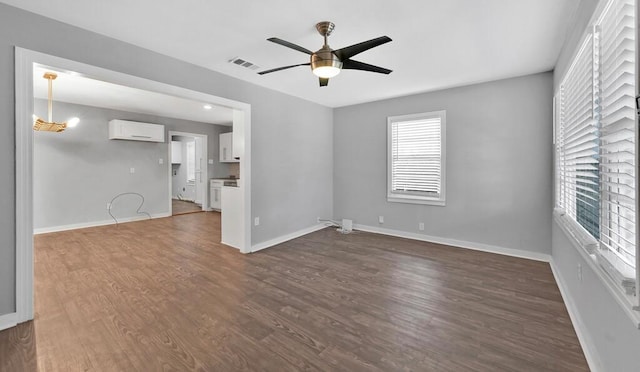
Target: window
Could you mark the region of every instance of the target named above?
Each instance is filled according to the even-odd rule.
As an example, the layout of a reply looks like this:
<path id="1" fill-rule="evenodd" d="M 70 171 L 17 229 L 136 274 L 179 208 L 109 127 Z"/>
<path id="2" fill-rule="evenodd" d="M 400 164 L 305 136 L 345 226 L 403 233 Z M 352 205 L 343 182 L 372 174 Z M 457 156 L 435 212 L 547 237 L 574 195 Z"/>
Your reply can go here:
<path id="1" fill-rule="evenodd" d="M 191 141 L 186 143 L 186 154 L 187 162 L 186 160 L 187 170 L 187 181 L 195 181 L 195 141 Z"/>
<path id="2" fill-rule="evenodd" d="M 597 242 L 594 252 L 600 265 L 630 294 L 634 293 L 636 280 L 636 204 L 636 126 L 637 120 L 635 106 L 635 0 L 611 0 L 593 25 L 586 39 L 561 83 L 555 98 L 556 122 L 556 206 L 591 235 Z"/>
<path id="3" fill-rule="evenodd" d="M 445 173 L 444 169 L 445 159 L 445 111 L 434 112 L 411 115 L 388 117 L 388 184 L 387 201 L 396 202 L 441 205 L 445 205 Z"/>

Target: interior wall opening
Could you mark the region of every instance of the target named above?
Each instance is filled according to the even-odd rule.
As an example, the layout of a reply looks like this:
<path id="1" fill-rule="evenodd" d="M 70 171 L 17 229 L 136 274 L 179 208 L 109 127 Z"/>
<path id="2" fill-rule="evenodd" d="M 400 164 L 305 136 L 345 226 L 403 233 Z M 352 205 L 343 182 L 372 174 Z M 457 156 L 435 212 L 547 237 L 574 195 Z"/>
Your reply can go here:
<path id="1" fill-rule="evenodd" d="M 16 323 L 33 319 L 33 236 L 38 233 L 66 230 L 113 223 L 104 218 L 105 211 L 117 215 L 119 207 L 126 206 L 130 208 L 137 195 L 142 197 L 140 206 L 151 207 L 150 212 L 138 207 L 138 216 L 115 216 L 116 223 L 139 219 L 171 216 L 172 208 L 170 201 L 172 196 L 171 177 L 166 167 L 172 168 L 169 129 L 183 130 L 194 135 L 192 143 L 194 154 L 190 159 L 189 173 L 194 184 L 198 181 L 200 188 L 194 187 L 193 202 L 199 204 L 201 210 L 211 211 L 207 186 L 210 176 L 229 176 L 229 167 L 217 167 L 218 158 L 212 155 L 217 148 L 220 134 L 237 130 L 233 137 L 242 145 L 249 142 L 250 116 L 250 108 L 247 104 L 127 75 L 39 53 L 16 48 L 16 184 L 18 191 L 16 197 Z M 51 118 L 44 112 L 49 102 L 38 95 L 38 76 L 42 69 L 53 70 L 57 73 L 127 88 L 130 93 L 117 92 L 129 100 L 136 90 L 171 97 L 181 104 L 191 102 L 202 110 L 204 105 L 216 105 L 229 116 L 225 123 L 199 123 L 197 118 L 176 118 L 161 112 L 138 110 L 126 110 L 114 103 L 112 107 L 98 107 L 90 102 L 75 102 L 72 98 L 61 96 L 53 101 L 54 117 L 60 121 L 73 112 L 81 120 L 75 128 L 68 127 L 61 133 L 33 131 L 34 116 Z M 245 253 L 250 252 L 250 230 L 248 226 L 250 206 L 250 156 L 243 146 L 242 161 L 237 162 L 237 174 L 242 170 L 245 177 L 237 184 L 240 198 L 233 215 L 240 217 L 228 222 L 230 232 L 241 236 L 226 237 L 223 229 L 220 240 L 236 243 L 231 245 Z M 153 134 L 133 135 L 124 128 L 121 133 L 112 128 L 112 120 L 133 123 L 167 125 L 161 140 L 152 140 Z M 46 193 L 46 189 L 66 195 L 67 206 L 73 198 L 88 211 L 77 220 L 79 212 L 60 207 L 65 200 Z M 104 152 L 97 151 L 94 143 L 81 143 L 76 135 L 86 135 L 90 127 L 95 133 L 89 134 L 104 146 L 119 145 L 119 149 L 112 148 Z M 98 186 L 87 187 L 92 178 L 100 179 L 99 172 L 108 173 L 104 166 L 110 159 L 119 169 L 109 171 L 109 177 L 103 178 Z M 34 206 L 48 208 L 45 220 L 34 210 Z M 96 172 L 89 176 L 81 170 L 82 165 L 95 168 Z M 105 193 L 105 189 L 113 198 L 101 197 L 91 201 L 91 195 Z M 109 189 L 116 179 L 125 180 L 123 187 Z M 150 184 L 149 188 L 141 192 L 138 186 L 143 183 Z M 75 89 L 69 96 L 84 94 L 82 89 Z M 172 107 L 162 102 L 155 101 L 157 107 Z M 145 138 L 111 138 L 119 135 Z M 120 155 L 128 156 L 125 161 L 117 161 Z M 94 127 L 96 119 L 102 123 L 99 128 Z M 198 130 L 198 125 L 210 127 L 205 130 Z M 123 203 L 118 197 L 133 199 Z M 167 182 L 152 182 L 167 177 Z M 56 165 L 47 167 L 46 159 Z M 78 154 L 83 149 L 89 157 Z M 243 120 L 238 123 L 239 112 Z M 175 126 L 166 123 L 176 121 Z"/>

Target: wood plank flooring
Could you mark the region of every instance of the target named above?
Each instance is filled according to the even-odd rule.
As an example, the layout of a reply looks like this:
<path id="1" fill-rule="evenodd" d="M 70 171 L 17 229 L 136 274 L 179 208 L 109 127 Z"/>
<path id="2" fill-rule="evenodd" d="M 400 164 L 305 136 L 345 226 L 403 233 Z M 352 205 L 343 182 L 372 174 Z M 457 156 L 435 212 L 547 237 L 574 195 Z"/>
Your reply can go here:
<path id="1" fill-rule="evenodd" d="M 35 320 L 0 333 L 0 371 L 423 371 L 582 371 L 589 370 L 548 264 L 533 261 L 360 232 L 345 236 L 328 228 L 248 256 L 219 243 L 220 213 L 199 213 L 159 219 L 35 236 Z"/>
<path id="2" fill-rule="evenodd" d="M 172 199 L 172 216 L 178 215 L 192 213 L 202 212 L 202 208 L 201 205 L 196 204 L 193 202 L 175 199 Z"/>

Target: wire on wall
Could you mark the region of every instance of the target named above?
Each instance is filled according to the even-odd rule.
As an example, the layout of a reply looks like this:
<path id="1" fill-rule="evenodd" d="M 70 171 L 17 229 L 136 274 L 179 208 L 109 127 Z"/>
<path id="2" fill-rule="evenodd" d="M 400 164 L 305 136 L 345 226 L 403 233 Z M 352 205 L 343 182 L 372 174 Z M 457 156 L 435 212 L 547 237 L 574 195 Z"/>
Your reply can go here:
<path id="1" fill-rule="evenodd" d="M 152 219 L 151 215 L 147 212 L 139 210 L 142 208 L 142 207 L 144 203 L 145 199 L 143 195 L 139 193 L 133 192 L 124 192 L 126 193 L 121 193 L 112 198 L 110 202 L 107 210 L 109 214 L 114 220 L 117 226 L 118 222 L 119 223 L 115 216 L 111 213 L 112 205 L 113 207 L 113 202 L 117 199 L 122 196 L 129 195 L 134 195 L 140 197 L 141 200 L 139 205 L 136 210 L 137 215 L 138 214 L 142 214 L 146 215 L 149 219 Z"/>

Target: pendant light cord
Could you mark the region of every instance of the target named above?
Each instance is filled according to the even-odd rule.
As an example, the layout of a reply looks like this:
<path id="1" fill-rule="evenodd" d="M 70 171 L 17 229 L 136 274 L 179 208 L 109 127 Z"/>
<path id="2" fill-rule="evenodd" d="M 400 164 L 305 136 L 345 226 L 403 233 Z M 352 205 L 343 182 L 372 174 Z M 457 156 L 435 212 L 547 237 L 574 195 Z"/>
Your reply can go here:
<path id="1" fill-rule="evenodd" d="M 50 76 L 48 79 L 48 122 L 51 123 L 53 122 L 52 117 L 52 79 Z"/>

